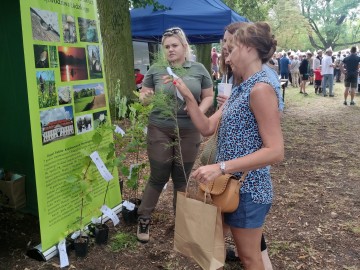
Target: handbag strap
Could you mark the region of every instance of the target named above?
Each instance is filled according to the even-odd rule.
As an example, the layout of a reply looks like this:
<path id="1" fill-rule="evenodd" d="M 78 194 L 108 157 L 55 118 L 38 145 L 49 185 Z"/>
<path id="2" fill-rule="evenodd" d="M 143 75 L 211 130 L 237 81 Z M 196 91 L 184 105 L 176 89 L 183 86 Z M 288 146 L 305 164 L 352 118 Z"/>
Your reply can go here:
<path id="1" fill-rule="evenodd" d="M 218 133 L 221 120 L 222 117 L 220 116 L 219 120 L 218 120 L 215 132 L 212 136 L 214 136 L 214 138 L 217 138 Z M 208 157 L 207 163 L 206 164 L 208 165 L 210 161 L 210 159 L 213 153 L 214 149 L 215 148 L 212 148 Z M 216 142 L 217 144 L 217 139 Z"/>

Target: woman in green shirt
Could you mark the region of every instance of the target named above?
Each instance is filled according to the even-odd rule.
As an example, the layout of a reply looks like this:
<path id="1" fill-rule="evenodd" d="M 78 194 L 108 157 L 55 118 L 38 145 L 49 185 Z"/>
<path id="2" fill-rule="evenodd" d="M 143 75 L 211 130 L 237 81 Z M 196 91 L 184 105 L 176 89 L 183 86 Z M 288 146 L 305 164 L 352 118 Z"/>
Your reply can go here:
<path id="1" fill-rule="evenodd" d="M 147 139 L 147 149 L 150 165 L 150 177 L 143 194 L 142 201 L 138 211 L 139 221 L 137 233 L 137 237 L 140 242 L 149 242 L 149 227 L 151 214 L 156 206 L 159 197 L 165 185 L 171 176 L 173 182 L 174 190 L 173 207 L 175 208 L 177 191 L 184 191 L 186 187 L 186 182 L 196 159 L 201 139 L 200 132 L 196 129 L 187 113 L 185 104 L 181 98 L 176 95 L 176 85 L 170 83 L 164 84 L 163 77 L 168 75 L 167 64 L 175 74 L 178 72 L 184 82 L 191 91 L 198 104 L 201 111 L 205 113 L 211 106 L 213 101 L 213 84 L 210 74 L 202 64 L 190 61 L 191 57 L 189 44 L 183 30 L 177 27 L 173 27 L 165 31 L 162 38 L 162 47 L 164 55 L 167 61 L 165 65 L 155 64 L 148 70 L 143 81 L 143 86 L 140 93 L 140 100 L 143 102 L 151 102 L 151 96 L 156 95 L 161 91 L 177 99 L 177 103 L 181 105 L 175 114 L 176 120 L 171 117 L 167 117 L 162 114 L 162 108 L 154 108 L 150 115 L 149 120 Z M 181 155 L 186 175 L 184 175 L 182 166 L 179 161 L 179 155 Z M 178 126 L 180 138 L 177 138 L 175 130 Z M 176 143 L 178 141 L 181 147 Z"/>

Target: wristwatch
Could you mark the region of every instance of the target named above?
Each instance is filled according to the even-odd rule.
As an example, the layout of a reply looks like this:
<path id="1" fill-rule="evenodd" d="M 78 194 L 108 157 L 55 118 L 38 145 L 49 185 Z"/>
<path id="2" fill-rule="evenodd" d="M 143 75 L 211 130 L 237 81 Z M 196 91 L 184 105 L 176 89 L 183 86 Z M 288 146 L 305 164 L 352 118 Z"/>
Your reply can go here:
<path id="1" fill-rule="evenodd" d="M 220 162 L 220 168 L 222 175 L 225 175 L 225 168 L 226 170 L 225 162 Z"/>

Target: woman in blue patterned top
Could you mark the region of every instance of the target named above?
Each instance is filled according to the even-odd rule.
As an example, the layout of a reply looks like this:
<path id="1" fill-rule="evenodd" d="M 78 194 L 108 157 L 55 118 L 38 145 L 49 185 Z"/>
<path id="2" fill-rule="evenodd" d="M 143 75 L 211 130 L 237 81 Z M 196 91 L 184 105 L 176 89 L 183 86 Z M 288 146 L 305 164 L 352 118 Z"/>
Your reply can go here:
<path id="1" fill-rule="evenodd" d="M 218 111 L 208 118 L 198 109 L 197 103 L 190 91 L 180 78 L 173 81 L 173 82 L 186 100 L 187 109 L 194 124 L 204 136 L 212 135 L 215 131 L 218 122 L 221 118 L 218 136 L 218 150 L 215 164 L 200 167 L 191 175 L 199 182 L 211 181 L 222 174 L 230 173 L 240 178 L 245 171 L 249 171 L 241 190 L 240 202 L 237 210 L 232 213 L 224 214 L 224 222 L 230 226 L 241 261 L 246 269 L 264 269 L 259 247 L 262 233 L 262 229 L 265 218 L 271 206 L 273 192 L 269 169 L 270 165 L 281 161 L 284 156 L 283 138 L 280 123 L 280 115 L 279 111 L 280 97 L 272 86 L 266 74 L 262 69 L 262 65 L 268 61 L 276 50 L 276 42 L 267 23 L 242 23 L 234 35 L 233 40 L 229 47 L 229 55 L 227 59 L 236 77 L 241 77 L 244 81 L 238 86 L 234 88 L 228 100 Z M 168 78 L 165 83 L 171 79 Z"/>

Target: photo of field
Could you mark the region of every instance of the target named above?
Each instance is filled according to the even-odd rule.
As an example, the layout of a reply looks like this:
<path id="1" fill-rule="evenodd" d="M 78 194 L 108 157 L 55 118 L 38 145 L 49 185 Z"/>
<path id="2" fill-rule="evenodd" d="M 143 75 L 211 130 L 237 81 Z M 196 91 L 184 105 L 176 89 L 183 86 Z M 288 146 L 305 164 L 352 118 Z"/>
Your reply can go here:
<path id="1" fill-rule="evenodd" d="M 55 76 L 54 71 L 50 70 L 45 70 L 47 71 L 40 71 L 36 72 L 37 91 L 38 93 L 39 108 L 44 108 L 54 106 L 58 105 L 57 104 L 57 95 L 55 89 Z"/>
<path id="2" fill-rule="evenodd" d="M 105 107 L 106 106 L 106 102 L 104 90 L 104 84 L 102 83 L 93 83 L 95 84 L 91 84 L 79 85 L 73 86 L 74 93 L 74 97 L 75 113 L 77 113 L 96 109 Z"/>

